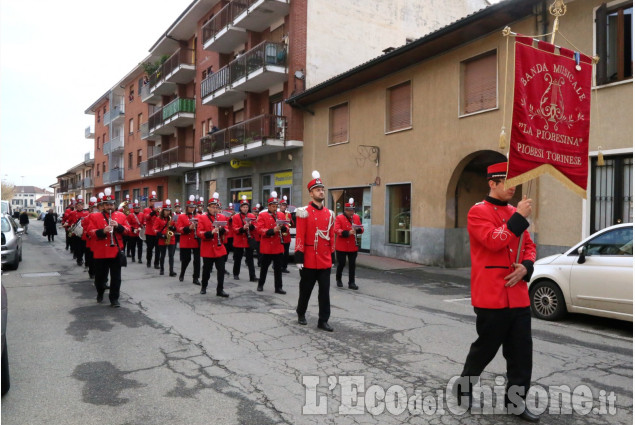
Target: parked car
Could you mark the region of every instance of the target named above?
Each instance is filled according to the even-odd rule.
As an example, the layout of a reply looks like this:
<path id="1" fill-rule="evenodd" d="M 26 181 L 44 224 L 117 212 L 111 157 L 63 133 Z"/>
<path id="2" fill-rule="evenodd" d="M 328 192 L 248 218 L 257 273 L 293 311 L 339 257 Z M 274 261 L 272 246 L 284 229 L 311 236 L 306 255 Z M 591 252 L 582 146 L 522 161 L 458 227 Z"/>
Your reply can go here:
<path id="1" fill-rule="evenodd" d="M 633 322 L 633 223 L 625 223 L 612 226 L 599 231 L 575 245 L 564 253 L 550 256 L 536 261 L 533 275 L 529 287 L 531 309 L 535 316 L 544 320 L 557 320 L 563 317 L 567 312 L 580 313 L 629 321 Z"/>
<path id="2" fill-rule="evenodd" d="M 5 287 L 1 284 L 1 321 L 2 319 L 1 328 L 2 347 L 1 368 L 1 395 L 5 395 L 8 391 L 10 387 L 9 367 L 6 337 L 7 315 L 7 299 Z"/>
<path id="3" fill-rule="evenodd" d="M 1 236 L 1 261 L 2 267 L 9 267 L 13 269 L 17 269 L 22 258 L 22 236 L 24 231 L 11 216 L 5 214 L 0 216 Z"/>
<path id="4" fill-rule="evenodd" d="M 10 203 L 6 200 L 2 200 L 1 202 L 0 200 L 1 211 L 0 211 L 2 215 L 6 214 L 11 215 L 13 215 L 13 211 Z"/>

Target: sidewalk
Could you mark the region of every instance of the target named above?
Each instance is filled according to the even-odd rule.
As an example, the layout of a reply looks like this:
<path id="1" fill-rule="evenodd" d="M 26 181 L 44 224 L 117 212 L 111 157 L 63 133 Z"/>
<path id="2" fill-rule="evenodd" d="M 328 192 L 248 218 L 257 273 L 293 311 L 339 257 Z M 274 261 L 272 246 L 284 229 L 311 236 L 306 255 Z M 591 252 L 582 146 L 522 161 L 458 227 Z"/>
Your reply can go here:
<path id="1" fill-rule="evenodd" d="M 413 269 L 418 268 L 429 272 L 459 276 L 468 279 L 470 278 L 470 267 L 458 268 L 445 268 L 432 266 L 428 266 L 416 263 L 409 262 L 393 258 L 380 256 L 376 256 L 359 252 L 356 262 L 357 266 L 377 270 L 385 271 L 403 269 Z"/>

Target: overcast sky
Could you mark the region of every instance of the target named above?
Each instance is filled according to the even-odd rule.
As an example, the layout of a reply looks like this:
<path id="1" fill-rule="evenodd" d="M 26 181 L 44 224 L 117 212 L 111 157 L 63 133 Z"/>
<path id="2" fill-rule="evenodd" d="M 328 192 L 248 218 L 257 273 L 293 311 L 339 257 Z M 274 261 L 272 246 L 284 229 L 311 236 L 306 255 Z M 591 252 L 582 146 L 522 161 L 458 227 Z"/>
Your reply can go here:
<path id="1" fill-rule="evenodd" d="M 93 116 L 83 114 L 88 107 L 144 59 L 148 56 L 150 48 L 192 1 L 190 0 L 110 0 L 103 1 L 81 0 L 0 0 L 0 178 L 16 185 L 29 185 L 46 188 L 57 181 L 56 177 L 84 160 L 84 153 L 93 152 L 94 140 L 85 138 L 84 129 L 94 123 Z"/>

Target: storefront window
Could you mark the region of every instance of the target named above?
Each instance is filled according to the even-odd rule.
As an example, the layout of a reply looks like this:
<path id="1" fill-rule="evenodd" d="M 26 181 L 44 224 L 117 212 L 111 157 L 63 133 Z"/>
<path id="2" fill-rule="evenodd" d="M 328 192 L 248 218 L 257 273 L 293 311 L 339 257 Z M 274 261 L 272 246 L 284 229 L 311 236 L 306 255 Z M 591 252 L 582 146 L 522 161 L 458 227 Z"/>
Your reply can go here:
<path id="1" fill-rule="evenodd" d="M 275 190 L 278 195 L 278 199 L 282 199 L 284 195 L 287 196 L 287 201 L 289 205 L 293 205 L 293 200 L 291 198 L 291 189 L 293 181 L 292 171 L 284 171 L 262 176 L 262 204 L 265 204 L 270 196 L 271 192 Z"/>
<path id="2" fill-rule="evenodd" d="M 411 244 L 410 234 L 411 230 L 411 184 L 400 184 L 398 185 L 391 185 L 387 186 L 388 190 L 388 206 L 389 228 L 389 243 L 407 245 Z"/>
<path id="3" fill-rule="evenodd" d="M 252 182 L 251 177 L 243 177 L 229 180 L 230 194 L 230 202 L 232 202 L 235 211 L 239 211 L 240 202 L 243 195 L 247 196 L 247 200 L 251 203 L 253 198 L 252 193 Z"/>

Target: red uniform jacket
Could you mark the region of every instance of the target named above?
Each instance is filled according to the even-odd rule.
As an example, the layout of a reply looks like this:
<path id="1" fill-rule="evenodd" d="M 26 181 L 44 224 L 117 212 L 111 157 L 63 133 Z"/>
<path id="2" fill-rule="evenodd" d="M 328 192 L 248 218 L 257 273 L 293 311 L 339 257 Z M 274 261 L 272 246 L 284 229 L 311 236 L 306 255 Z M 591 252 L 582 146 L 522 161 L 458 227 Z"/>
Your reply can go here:
<path id="1" fill-rule="evenodd" d="M 234 238 L 235 235 L 233 227 L 233 218 L 234 214 L 232 213 L 227 219 L 228 223 L 227 230 L 225 237 L 226 240 L 230 238 Z"/>
<path id="2" fill-rule="evenodd" d="M 221 245 L 218 244 L 219 236 L 217 233 L 211 234 L 212 230 L 214 229 L 213 224 L 214 221 L 225 221 L 228 219 L 221 214 L 217 214 L 215 217 L 208 213 L 197 216 L 199 221 L 197 231 L 198 236 L 201 240 L 201 244 L 200 253 L 201 257 L 210 258 L 216 258 L 221 257 L 227 254 L 226 248 L 222 242 L 222 235 L 221 238 Z M 222 229 L 220 233 L 225 233 Z"/>
<path id="3" fill-rule="evenodd" d="M 199 248 L 199 242 L 193 230 L 189 229 L 189 226 L 192 224 L 191 221 L 192 218 L 196 218 L 195 214 L 190 215 L 186 214 L 180 214 L 177 221 L 176 226 L 177 232 L 181 234 L 180 239 L 180 248 Z"/>
<path id="4" fill-rule="evenodd" d="M 139 237 L 139 232 L 143 224 L 143 213 L 140 212 L 136 214 L 131 211 L 127 217 L 127 221 L 129 225 L 130 229 L 128 236 L 133 237 Z"/>
<path id="5" fill-rule="evenodd" d="M 143 212 L 144 221 L 143 223 L 145 226 L 145 234 L 147 235 L 154 236 L 156 235 L 156 231 L 154 229 L 154 221 L 158 214 L 156 214 L 150 215 L 153 211 L 153 209 L 149 208 L 145 208 Z"/>
<path id="6" fill-rule="evenodd" d="M 348 219 L 344 213 L 337 216 L 335 223 L 335 233 L 337 236 L 335 249 L 338 251 L 349 252 L 358 252 L 358 247 L 355 242 L 356 234 L 351 225 L 361 225 L 361 220 L 358 214 L 353 214 L 352 219 Z M 342 231 L 349 231 L 349 237 L 342 237 Z M 360 233 L 363 233 L 364 229 L 360 229 Z"/>
<path id="7" fill-rule="evenodd" d="M 259 213 L 256 223 L 256 232 L 261 235 L 260 250 L 261 254 L 280 254 L 284 252 L 284 248 L 281 241 L 280 233 L 274 233 L 273 229 L 276 225 L 276 219 L 284 220 L 284 214 L 276 210 L 272 215 L 268 210 L 264 210 Z"/>
<path id="8" fill-rule="evenodd" d="M 171 237 L 169 245 L 176 245 L 176 231 L 175 222 L 166 218 L 158 217 L 154 217 L 153 224 L 154 222 L 154 230 L 156 234 L 158 241 L 158 246 L 163 246 L 167 244 L 167 235 L 170 230 L 175 234 Z"/>
<path id="9" fill-rule="evenodd" d="M 332 267 L 332 263 L 331 254 L 335 251 L 334 234 L 334 228 L 335 214 L 330 210 L 324 207 L 319 210 L 312 202 L 306 207 L 301 207 L 296 210 L 296 251 L 303 253 L 304 257 L 303 265 L 307 268 L 314 269 L 326 269 Z"/>
<path id="10" fill-rule="evenodd" d="M 283 241 L 285 244 L 291 242 L 291 234 L 290 229 L 294 224 L 291 213 L 287 211 L 286 211 L 282 213 L 284 215 L 284 219 L 290 221 L 287 232 L 286 231 L 283 235 Z"/>
<path id="11" fill-rule="evenodd" d="M 115 246 L 110 247 L 111 233 L 104 233 L 103 229 L 108 225 L 108 222 L 101 212 L 90 214 L 91 228 L 90 233 L 90 237 L 95 240 L 92 247 L 94 258 L 99 259 L 116 257 L 120 248 L 123 248 L 123 233 L 130 230 L 125 215 L 117 211 L 112 213 L 112 219 L 123 227 L 124 232 L 119 232 L 116 228 L 113 233 Z M 108 217 L 107 212 L 105 217 Z"/>
<path id="12" fill-rule="evenodd" d="M 242 213 L 237 213 L 232 218 L 232 227 L 234 231 L 234 235 L 233 246 L 237 248 L 249 248 L 249 236 L 253 237 L 256 230 L 255 225 L 256 220 L 254 215 L 250 213 L 246 213 L 246 217 L 252 219 L 249 235 L 247 231 L 243 229 L 244 225 L 246 224 L 245 217 Z"/>
<path id="13" fill-rule="evenodd" d="M 83 219 L 82 224 L 83 230 L 83 234 L 87 235 L 86 242 L 86 247 L 92 251 L 95 239 L 92 235 L 91 237 L 91 231 L 94 227 L 92 217 L 92 213 L 90 213 L 87 217 Z"/>
<path id="14" fill-rule="evenodd" d="M 74 212 L 74 210 L 67 208 L 62 216 L 61 221 L 63 227 L 67 228 L 69 219 L 70 219 Z"/>
<path id="15" fill-rule="evenodd" d="M 530 274 L 533 270 L 533 263 L 536 258 L 536 247 L 529 234 L 526 230 L 528 226 L 527 220 L 519 214 L 515 213 L 516 209 L 509 205 L 502 206 L 489 202 L 489 197 L 487 201 L 478 203 L 471 208 L 468 214 L 468 231 L 470 240 L 471 262 L 471 291 L 472 305 L 476 307 L 493 309 L 526 307 L 530 305 L 527 282 L 523 280 L 512 287 L 504 287 L 507 281 L 503 278 L 513 271 L 512 265 L 516 260 L 520 235 L 524 234 L 519 261 L 527 267 Z"/>

